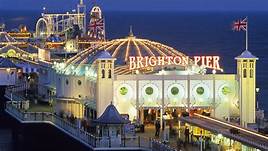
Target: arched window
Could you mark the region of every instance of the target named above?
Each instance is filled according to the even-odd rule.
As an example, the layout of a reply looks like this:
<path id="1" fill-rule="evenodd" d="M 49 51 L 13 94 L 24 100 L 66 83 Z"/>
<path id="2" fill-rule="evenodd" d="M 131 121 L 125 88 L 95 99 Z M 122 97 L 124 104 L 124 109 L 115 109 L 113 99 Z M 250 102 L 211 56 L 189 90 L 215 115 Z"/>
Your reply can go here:
<path id="1" fill-rule="evenodd" d="M 253 78 L 253 69 L 250 69 L 250 78 Z"/>
<path id="2" fill-rule="evenodd" d="M 111 78 L 112 77 L 111 73 L 112 74 L 111 70 L 109 70 L 109 73 L 108 78 Z"/>
<path id="3" fill-rule="evenodd" d="M 246 78 L 247 76 L 247 70 L 245 69 L 243 69 L 243 78 Z"/>
<path id="4" fill-rule="evenodd" d="M 105 71 L 106 70 L 102 69 L 102 78 L 105 78 Z"/>

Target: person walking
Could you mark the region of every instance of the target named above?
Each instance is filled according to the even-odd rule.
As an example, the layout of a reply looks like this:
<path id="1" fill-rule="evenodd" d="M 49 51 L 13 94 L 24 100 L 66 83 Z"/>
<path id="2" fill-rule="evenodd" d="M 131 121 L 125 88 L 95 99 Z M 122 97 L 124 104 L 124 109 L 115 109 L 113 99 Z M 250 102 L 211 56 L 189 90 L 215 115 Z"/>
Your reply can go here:
<path id="1" fill-rule="evenodd" d="M 186 127 L 185 130 L 184 135 L 185 133 L 185 142 L 188 143 L 189 143 L 189 136 L 190 132 L 188 127 Z"/>
<path id="2" fill-rule="evenodd" d="M 156 119 L 155 125 L 156 133 L 155 131 L 155 136 L 158 137 L 159 137 L 160 126 L 160 122 L 157 120 Z"/>

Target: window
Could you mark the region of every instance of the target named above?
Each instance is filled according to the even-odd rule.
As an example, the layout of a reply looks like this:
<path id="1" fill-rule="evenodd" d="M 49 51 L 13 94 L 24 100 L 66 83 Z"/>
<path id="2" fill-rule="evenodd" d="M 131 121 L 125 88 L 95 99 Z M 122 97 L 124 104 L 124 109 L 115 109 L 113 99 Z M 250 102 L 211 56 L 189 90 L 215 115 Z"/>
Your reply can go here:
<path id="1" fill-rule="evenodd" d="M 247 77 L 247 73 L 246 69 L 243 69 L 243 78 L 246 78 Z"/>
<path id="2" fill-rule="evenodd" d="M 250 67 L 253 68 L 254 67 L 253 63 L 250 63 Z"/>
<path id="3" fill-rule="evenodd" d="M 68 79 L 65 79 L 67 80 L 65 81 L 67 86 L 69 83 Z"/>
<path id="4" fill-rule="evenodd" d="M 102 63 L 101 66 L 101 68 L 105 68 L 105 63 Z"/>
<path id="5" fill-rule="evenodd" d="M 152 87 L 148 87 L 145 89 L 145 93 L 148 95 L 152 95 L 154 91 Z"/>
<path id="6" fill-rule="evenodd" d="M 102 69 L 102 78 L 105 78 L 105 71 L 106 70 Z"/>
<path id="7" fill-rule="evenodd" d="M 199 95 L 203 95 L 205 91 L 203 87 L 199 87 L 196 89 L 196 93 Z"/>
<path id="8" fill-rule="evenodd" d="M 111 70 L 109 70 L 109 73 L 108 78 L 111 78 L 112 77 L 111 73 L 112 74 Z"/>
<path id="9" fill-rule="evenodd" d="M 253 78 L 253 69 L 250 69 L 250 78 Z"/>
<path id="10" fill-rule="evenodd" d="M 247 63 L 243 63 L 243 68 L 247 68 Z"/>
<path id="11" fill-rule="evenodd" d="M 78 80 L 78 85 L 80 86 L 82 84 L 81 80 Z"/>

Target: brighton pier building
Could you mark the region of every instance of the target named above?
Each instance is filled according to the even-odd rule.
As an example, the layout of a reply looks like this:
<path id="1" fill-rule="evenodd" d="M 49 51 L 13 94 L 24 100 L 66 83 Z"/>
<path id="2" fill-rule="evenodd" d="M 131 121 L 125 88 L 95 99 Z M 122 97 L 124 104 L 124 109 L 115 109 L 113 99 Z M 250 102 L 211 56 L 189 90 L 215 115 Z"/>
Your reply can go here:
<path id="1" fill-rule="evenodd" d="M 237 62 L 237 73 L 231 74 L 219 73 L 223 70 L 219 67 L 219 57 L 215 56 L 188 56 L 182 52 L 173 48 L 160 43 L 145 39 L 136 38 L 130 30 L 130 34 L 124 38 L 107 41 L 79 52 L 74 56 L 63 62 L 53 64 L 53 69 L 50 74 L 49 79 L 51 86 L 55 88 L 56 93 L 55 100 L 56 104 L 54 109 L 58 112 L 70 113 L 79 118 L 87 117 L 91 118 L 95 118 L 101 115 L 105 109 L 112 101 L 120 113 L 129 115 L 130 120 L 139 120 L 143 123 L 150 122 L 158 118 L 162 119 L 164 115 L 177 113 L 179 115 L 184 112 L 199 111 L 208 113 L 213 117 L 226 120 L 236 120 L 245 126 L 250 123 L 255 123 L 256 101 L 255 102 L 256 60 L 259 59 L 246 50 L 235 58 Z M 206 74 L 206 68 L 212 68 L 212 74 Z"/>
<path id="2" fill-rule="evenodd" d="M 83 118 L 85 117 L 93 119 L 99 117 L 111 102 L 111 100 L 121 114 L 127 114 L 132 121 L 137 120 L 143 123 L 149 123 L 159 118 L 163 121 L 163 117 L 168 118 L 168 115 L 180 115 L 185 112 L 191 112 L 208 113 L 210 116 L 226 120 L 239 122 L 244 126 L 255 122 L 256 114 L 255 83 L 256 79 L 256 57 L 246 50 L 236 57 L 237 65 L 237 73 L 231 74 L 224 74 L 219 62 L 220 56 L 188 56 L 181 51 L 157 42 L 146 39 L 136 38 L 131 30 L 129 35 L 123 38 L 106 41 L 105 36 L 104 19 L 101 10 L 98 6 L 94 6 L 91 11 L 90 29 L 87 33 L 91 41 L 83 41 L 75 39 L 65 39 L 65 42 L 56 36 L 63 31 L 53 31 L 48 28 L 52 24 L 51 20 L 55 15 L 43 14 L 42 18 L 37 21 L 36 36 L 47 38 L 44 47 L 40 48 L 33 44 L 17 41 L 4 32 L 0 32 L 0 49 L 1 57 L 23 60 L 16 64 L 22 74 L 29 74 L 34 72 L 37 78 L 38 88 L 38 93 L 44 101 L 54 101 L 54 106 L 57 113 L 73 114 L 76 118 Z M 2 79 L 2 85 L 16 85 L 17 68 L 3 58 L 0 62 L 0 72 Z M 83 28 L 83 33 L 86 34 L 84 19 L 78 19 L 85 16 L 85 11 L 77 14 L 65 14 L 71 18 L 64 21 L 73 22 L 80 21 L 78 25 Z M 59 52 L 51 48 L 62 46 L 66 46 Z M 83 1 L 80 1 L 77 9 L 84 8 Z M 56 52 L 60 54 L 64 51 L 64 57 L 55 57 Z M 86 43 L 86 48 L 78 48 L 80 43 Z M 96 23 L 100 24 L 100 28 L 96 28 Z M 55 24 L 59 27 L 64 26 L 61 24 Z M 205 71 L 207 69 L 211 70 L 211 73 Z M 65 53 L 71 53 L 72 55 L 65 55 Z M 10 83 L 4 83 L 9 79 Z"/>

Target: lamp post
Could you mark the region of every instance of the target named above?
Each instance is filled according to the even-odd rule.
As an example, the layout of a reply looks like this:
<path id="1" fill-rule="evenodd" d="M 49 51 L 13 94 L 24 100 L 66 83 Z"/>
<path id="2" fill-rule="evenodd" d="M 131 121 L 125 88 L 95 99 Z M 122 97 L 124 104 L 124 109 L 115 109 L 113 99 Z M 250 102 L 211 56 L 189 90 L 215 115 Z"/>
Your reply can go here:
<path id="1" fill-rule="evenodd" d="M 27 77 L 26 75 L 25 80 L 25 96 L 27 100 L 28 91 L 27 93 L 28 86 L 26 85 L 28 85 L 27 78 Z M 29 78 L 29 77 L 28 76 L 28 78 Z"/>
<path id="2" fill-rule="evenodd" d="M 257 101 L 256 106 L 257 110 L 259 110 L 258 97 L 258 93 L 259 95 L 260 88 L 256 87 L 256 103 Z M 256 116 L 257 128 L 258 132 L 259 131 L 261 122 L 262 118 L 261 120 L 260 113 L 259 116 Z"/>
<path id="3" fill-rule="evenodd" d="M 258 93 L 259 95 L 260 88 L 256 87 L 256 98 L 257 106 L 257 110 L 259 108 L 258 103 Z"/>

